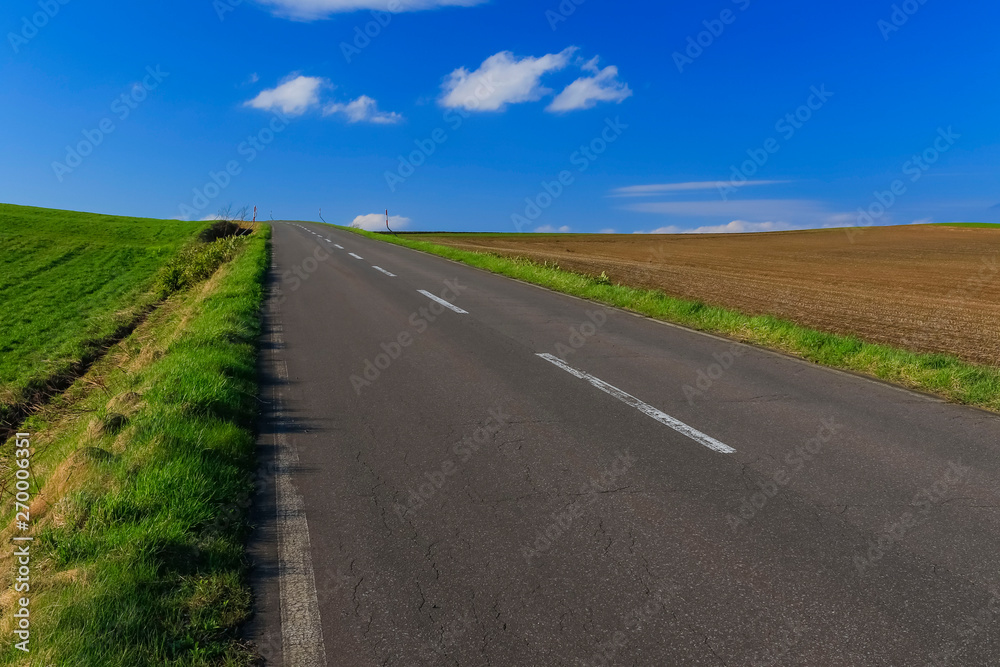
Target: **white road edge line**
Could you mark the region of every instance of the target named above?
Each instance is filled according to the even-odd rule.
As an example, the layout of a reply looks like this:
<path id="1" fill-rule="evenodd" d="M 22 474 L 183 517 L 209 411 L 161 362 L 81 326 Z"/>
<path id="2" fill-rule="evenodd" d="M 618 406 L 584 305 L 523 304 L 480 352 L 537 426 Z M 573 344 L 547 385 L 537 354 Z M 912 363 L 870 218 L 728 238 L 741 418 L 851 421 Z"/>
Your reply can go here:
<path id="1" fill-rule="evenodd" d="M 350 256 L 355 258 L 361 260 L 364 258 L 354 253 L 349 253 Z"/>
<path id="2" fill-rule="evenodd" d="M 378 266 L 373 265 L 372 268 L 390 277 L 397 277 L 396 275 Z"/>
<path id="3" fill-rule="evenodd" d="M 418 292 L 449 309 L 460 314 L 468 314 L 468 312 L 440 298 L 425 290 L 418 290 Z"/>
<path id="4" fill-rule="evenodd" d="M 636 409 L 650 417 L 706 447 L 714 451 L 725 454 L 735 453 L 735 449 L 695 429 L 631 395 L 583 371 L 573 368 L 557 357 L 547 353 L 537 353 L 537 355 L 578 378 L 582 379 L 599 389 Z"/>
<path id="5" fill-rule="evenodd" d="M 273 435 L 276 452 L 275 483 L 278 537 L 279 581 L 279 599 L 281 623 L 282 655 L 285 664 L 306 667 L 323 667 L 327 664 L 315 577 L 311 556 L 311 545 L 304 501 L 292 482 L 292 471 L 298 466 L 299 458 L 293 444 L 285 433 L 279 431 Z M 273 386 L 276 416 L 279 421 L 285 418 L 282 408 L 280 388 Z M 284 361 L 274 360 L 280 384 L 288 381 L 287 365 Z M 280 342 L 281 334 L 277 331 L 274 336 L 275 342 Z"/>

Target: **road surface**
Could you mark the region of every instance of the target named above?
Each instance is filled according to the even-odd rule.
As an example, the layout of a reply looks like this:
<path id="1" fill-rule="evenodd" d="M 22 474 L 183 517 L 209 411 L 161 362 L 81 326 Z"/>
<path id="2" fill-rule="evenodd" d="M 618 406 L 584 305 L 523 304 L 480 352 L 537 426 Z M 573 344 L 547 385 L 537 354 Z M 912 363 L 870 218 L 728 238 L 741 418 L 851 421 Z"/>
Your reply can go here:
<path id="1" fill-rule="evenodd" d="M 1000 417 L 891 386 L 618 311 L 316 223 L 277 223 L 262 364 L 266 412 L 260 433 L 261 481 L 252 551 L 258 612 L 248 632 L 271 664 L 291 667 L 393 665 L 1000 665 L 1000 455 Z"/>

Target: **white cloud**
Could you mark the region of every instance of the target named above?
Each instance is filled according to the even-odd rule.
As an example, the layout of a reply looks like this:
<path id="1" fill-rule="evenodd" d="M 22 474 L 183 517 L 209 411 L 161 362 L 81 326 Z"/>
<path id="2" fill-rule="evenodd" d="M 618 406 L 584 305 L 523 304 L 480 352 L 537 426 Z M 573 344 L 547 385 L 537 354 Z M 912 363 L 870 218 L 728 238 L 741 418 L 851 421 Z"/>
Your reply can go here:
<path id="1" fill-rule="evenodd" d="M 464 68 L 457 69 L 448 76 L 442 86 L 444 93 L 439 101 L 445 108 L 462 108 L 472 111 L 502 111 L 509 104 L 537 101 L 553 92 L 540 84 L 541 76 L 567 67 L 576 47 L 570 47 L 557 54 L 548 54 L 538 58 L 532 57 L 518 58 L 508 51 L 501 52 L 489 57 L 473 73 Z"/>
<path id="2" fill-rule="evenodd" d="M 351 227 L 371 231 L 386 231 L 386 219 L 384 214 L 374 213 L 376 214 L 361 215 L 357 216 L 351 224 Z M 412 223 L 411 219 L 400 216 L 390 216 L 389 221 L 390 228 L 394 231 L 398 231 L 407 227 Z"/>
<path id="3" fill-rule="evenodd" d="M 695 191 L 734 187 L 742 187 L 761 186 L 786 183 L 790 181 L 778 180 L 759 180 L 757 181 L 747 181 L 739 184 L 735 184 L 729 181 L 709 181 L 640 185 L 617 188 L 611 191 L 610 196 L 615 197 L 635 197 L 648 196 L 665 193 Z"/>
<path id="4" fill-rule="evenodd" d="M 579 78 L 566 87 L 552 102 L 546 109 L 551 112 L 565 112 L 592 108 L 599 102 L 613 102 L 620 103 L 634 94 L 625 82 L 618 80 L 618 68 L 614 66 L 609 66 L 601 70 L 597 67 L 598 58 L 595 58 L 581 66 L 583 70 L 592 72 L 593 76 Z"/>
<path id="5" fill-rule="evenodd" d="M 534 229 L 534 233 L 569 233 L 572 229 L 568 226 L 562 226 L 557 228 L 553 226 L 549 225 L 545 225 Z"/>
<path id="6" fill-rule="evenodd" d="M 606 228 L 608 229 L 602 229 L 597 233 L 602 234 L 616 234 L 618 233 L 615 229 L 611 228 Z"/>
<path id="7" fill-rule="evenodd" d="M 364 122 L 378 124 L 395 124 L 403 121 L 403 116 L 394 112 L 383 112 L 378 110 L 376 101 L 365 94 L 346 104 L 336 103 L 328 105 L 324 110 L 324 115 L 339 114 L 344 114 L 350 123 Z"/>
<path id="8" fill-rule="evenodd" d="M 264 90 L 253 99 L 244 103 L 245 106 L 268 111 L 279 109 L 284 113 L 290 115 L 300 115 L 312 107 L 319 104 L 319 90 L 323 87 L 328 86 L 329 82 L 323 78 L 291 75 L 276 88 Z"/>
<path id="9" fill-rule="evenodd" d="M 909 224 L 913 225 L 922 225 L 933 224 L 933 218 L 929 217 L 915 220 Z"/>
<path id="10" fill-rule="evenodd" d="M 807 220 L 819 222 L 827 219 L 830 214 L 819 203 L 808 200 L 786 199 L 722 200 L 717 199 L 700 201 L 667 201 L 630 204 L 622 208 L 633 212 L 652 213 L 690 217 L 719 217 L 738 220 L 750 218 L 761 220 Z"/>
<path id="11" fill-rule="evenodd" d="M 270 7 L 273 13 L 285 18 L 304 21 L 314 20 L 328 17 L 334 14 L 366 10 L 377 10 L 395 13 L 402 12 L 429 10 L 445 7 L 469 7 L 484 3 L 487 0 L 260 0 L 261 4 Z"/>
<path id="12" fill-rule="evenodd" d="M 655 233 L 721 233 L 815 229 L 824 227 L 854 225 L 856 220 L 847 213 L 829 210 L 822 202 L 802 199 L 748 199 L 731 201 L 716 200 L 643 202 L 625 205 L 622 209 L 636 212 L 661 214 L 677 219 L 669 221 L 673 224 L 656 229 Z M 688 224 L 689 218 L 709 218 L 702 225 L 693 229 L 679 226 Z"/>
<path id="13" fill-rule="evenodd" d="M 858 225 L 858 213 L 837 213 L 827 217 L 823 225 L 826 228 L 836 228 L 854 226 Z"/>
<path id="14" fill-rule="evenodd" d="M 309 77 L 292 74 L 275 88 L 262 91 L 255 98 L 244 103 L 248 107 L 271 111 L 278 109 L 289 115 L 300 115 L 320 104 L 320 91 L 324 88 L 335 88 L 327 79 L 319 77 Z M 394 124 L 402 121 L 403 117 L 398 113 L 380 111 L 375 100 L 367 95 L 363 95 L 354 100 L 346 103 L 330 103 L 323 110 L 323 115 L 343 114 L 350 123 L 364 122 L 378 124 Z"/>
<path id="15" fill-rule="evenodd" d="M 750 222 L 742 220 L 734 220 L 727 224 L 703 226 L 687 229 L 674 226 L 661 227 L 648 232 L 635 232 L 641 234 L 709 234 L 732 233 L 752 233 L 794 230 L 799 228 L 783 222 Z"/>

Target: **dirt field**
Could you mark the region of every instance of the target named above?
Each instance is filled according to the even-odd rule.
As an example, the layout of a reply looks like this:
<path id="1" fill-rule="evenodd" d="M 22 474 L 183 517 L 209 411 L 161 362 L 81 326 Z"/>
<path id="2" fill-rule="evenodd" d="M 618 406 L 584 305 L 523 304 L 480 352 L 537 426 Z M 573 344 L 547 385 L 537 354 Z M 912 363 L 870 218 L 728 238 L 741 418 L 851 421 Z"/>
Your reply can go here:
<path id="1" fill-rule="evenodd" d="M 413 237 L 457 247 L 556 262 L 564 269 L 595 274 L 605 271 L 614 282 L 661 289 L 668 293 L 755 314 L 771 314 L 826 331 L 855 334 L 865 339 L 923 351 L 954 353 L 970 361 L 1000 365 L 1000 229 L 933 226 L 899 226 L 847 231 L 843 229 L 736 235 L 516 235 L 428 234 Z"/>

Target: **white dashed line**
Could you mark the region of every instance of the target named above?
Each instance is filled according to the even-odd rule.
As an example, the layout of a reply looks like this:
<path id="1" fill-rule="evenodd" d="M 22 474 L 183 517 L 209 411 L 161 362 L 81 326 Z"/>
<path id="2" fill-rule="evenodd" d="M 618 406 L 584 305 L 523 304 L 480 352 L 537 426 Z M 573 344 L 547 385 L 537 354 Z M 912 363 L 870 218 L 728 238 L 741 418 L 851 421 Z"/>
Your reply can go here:
<path id="1" fill-rule="evenodd" d="M 344 249 L 343 246 L 342 246 L 338 244 L 334 244 L 335 247 L 342 250 Z"/>
<path id="2" fill-rule="evenodd" d="M 573 368 L 557 357 L 546 353 L 538 353 L 537 355 L 578 378 L 582 379 L 604 392 L 633 407 L 663 424 L 716 452 L 727 454 L 735 453 L 736 450 L 649 405 L 635 397 L 585 372 Z"/>
<path id="3" fill-rule="evenodd" d="M 350 256 L 355 258 L 361 260 L 364 258 L 354 253 L 349 253 Z"/>
<path id="4" fill-rule="evenodd" d="M 418 290 L 418 292 L 449 309 L 460 314 L 468 314 L 466 311 L 436 296 L 425 290 Z"/>
<path id="5" fill-rule="evenodd" d="M 396 275 L 378 266 L 373 265 L 372 268 L 390 277 L 396 277 Z"/>

